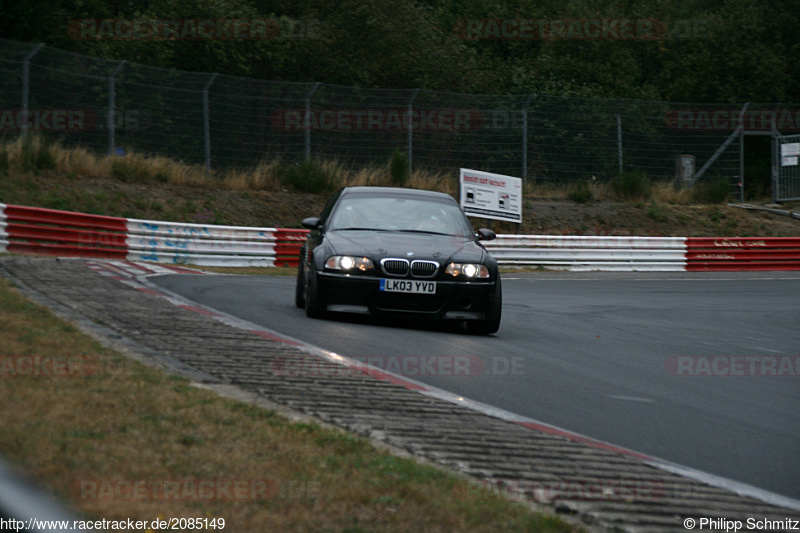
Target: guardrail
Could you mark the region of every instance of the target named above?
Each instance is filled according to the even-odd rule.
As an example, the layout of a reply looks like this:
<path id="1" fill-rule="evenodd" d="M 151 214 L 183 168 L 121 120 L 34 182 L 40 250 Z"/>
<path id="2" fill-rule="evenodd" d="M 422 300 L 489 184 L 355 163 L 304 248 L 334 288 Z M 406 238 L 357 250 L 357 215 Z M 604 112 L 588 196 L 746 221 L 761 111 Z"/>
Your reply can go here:
<path id="1" fill-rule="evenodd" d="M 800 237 L 796 238 L 687 238 L 687 270 L 696 271 L 723 271 L 727 270 L 736 271 L 744 270 L 763 271 L 777 271 L 800 270 Z"/>
<path id="2" fill-rule="evenodd" d="M 296 266 L 300 248 L 305 237 L 305 231 L 267 227 L 260 228 L 168 222 L 103 216 L 23 206 L 0 204 L 0 251 L 68 257 L 87 257 L 208 266 L 258 267 Z"/>
<path id="3" fill-rule="evenodd" d="M 550 268 L 575 270 L 666 271 L 682 271 L 686 269 L 686 244 L 684 238 L 662 237 L 567 236 L 527 235 L 498 235 L 496 240 L 483 243 L 500 264 L 511 266 L 539 266 Z"/>
<path id="4" fill-rule="evenodd" d="M 68 257 L 88 257 L 205 266 L 258 267 L 297 266 L 299 252 L 308 230 L 265 227 L 260 228 L 168 222 L 93 215 L 33 207 L 0 204 L 0 251 Z M 800 238 L 712 238 L 512 235 L 499 235 L 496 240 L 484 244 L 501 265 L 572 270 L 661 271 L 780 270 L 800 270 Z"/>
<path id="5" fill-rule="evenodd" d="M 263 227 L 252 228 L 246 227 L 165 222 L 134 219 L 127 219 L 127 240 L 128 252 L 127 259 L 163 263 L 176 263 L 209 266 L 229 266 L 233 267 L 254 266 L 263 267 L 286 266 L 297 266 L 297 260 L 301 245 L 305 238 L 305 231 Z"/>

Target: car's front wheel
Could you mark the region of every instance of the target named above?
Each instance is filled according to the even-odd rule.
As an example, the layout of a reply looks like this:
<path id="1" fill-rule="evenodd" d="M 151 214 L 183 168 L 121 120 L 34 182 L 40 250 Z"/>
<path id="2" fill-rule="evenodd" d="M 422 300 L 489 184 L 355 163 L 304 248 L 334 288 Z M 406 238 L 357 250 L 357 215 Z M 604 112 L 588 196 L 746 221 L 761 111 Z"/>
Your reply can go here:
<path id="1" fill-rule="evenodd" d="M 486 335 L 496 333 L 499 329 L 501 320 L 502 308 L 502 290 L 499 275 L 495 287 L 495 292 L 484 320 L 467 321 L 467 328 L 470 333 Z"/>
<path id="2" fill-rule="evenodd" d="M 319 318 L 323 317 L 326 308 L 325 304 L 321 301 L 318 288 L 318 278 L 312 262 L 306 282 L 305 301 L 305 311 L 307 316 L 313 318 Z"/>
<path id="3" fill-rule="evenodd" d="M 296 307 L 301 308 L 301 309 L 305 307 L 305 280 L 303 259 L 303 255 L 301 252 L 298 268 L 297 276 L 296 280 L 295 301 Z"/>

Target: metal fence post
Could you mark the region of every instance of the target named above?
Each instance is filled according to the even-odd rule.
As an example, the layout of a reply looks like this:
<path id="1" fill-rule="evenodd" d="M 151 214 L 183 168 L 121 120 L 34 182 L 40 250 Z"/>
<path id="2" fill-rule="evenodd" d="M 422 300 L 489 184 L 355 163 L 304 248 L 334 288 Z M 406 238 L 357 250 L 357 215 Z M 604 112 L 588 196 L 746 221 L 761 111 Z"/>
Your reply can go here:
<path id="1" fill-rule="evenodd" d="M 23 60 L 22 83 L 22 106 L 23 116 L 27 117 L 27 113 L 29 104 L 29 69 L 30 61 L 35 54 L 44 46 L 44 43 L 39 43 L 34 47 L 32 51 L 28 53 Z"/>
<path id="2" fill-rule="evenodd" d="M 701 178 L 708 169 L 719 157 L 723 153 L 736 137 L 738 135 L 743 135 L 744 129 L 743 120 L 737 126 L 737 127 L 717 149 L 712 155 L 695 174 L 688 185 L 692 186 Z M 740 112 L 740 117 L 744 117 L 743 116 L 749 106 L 749 102 L 745 103 Z"/>
<path id="3" fill-rule="evenodd" d="M 126 60 L 121 60 L 112 73 L 108 81 L 109 86 L 108 105 L 108 119 L 109 141 L 108 155 L 113 155 L 115 151 L 115 78 L 118 73 L 127 62 Z"/>
<path id="4" fill-rule="evenodd" d="M 408 169 L 409 178 L 413 171 L 413 103 L 419 92 L 419 88 L 416 88 L 413 92 L 408 103 L 408 108 L 407 112 L 408 122 L 407 151 L 408 165 L 409 171 Z"/>
<path id="5" fill-rule="evenodd" d="M 773 204 L 777 203 L 779 195 L 778 191 L 779 183 L 780 148 L 778 135 L 773 131 L 771 138 L 771 149 L 772 153 L 771 162 L 771 199 Z"/>
<path id="6" fill-rule="evenodd" d="M 320 85 L 320 82 L 316 82 L 306 97 L 305 102 L 304 128 L 305 134 L 305 161 L 308 162 L 311 160 L 311 122 L 310 118 L 311 108 L 311 99 L 314 93 Z"/>
<path id="7" fill-rule="evenodd" d="M 210 173 L 211 165 L 211 155 L 210 132 L 210 117 L 208 93 L 210 87 L 219 73 L 213 73 L 202 91 L 203 109 L 204 146 L 205 165 L 206 173 Z"/>
<path id="8" fill-rule="evenodd" d="M 621 119 L 622 101 L 621 98 L 618 102 L 616 117 L 617 132 L 617 136 L 618 168 L 619 175 L 623 175 L 623 159 L 622 136 L 622 126 Z"/>
<path id="9" fill-rule="evenodd" d="M 744 201 L 744 138 L 745 136 L 743 130 L 739 137 L 739 178 L 738 182 L 739 188 L 739 202 L 743 203 Z M 739 117 L 739 126 L 743 126 L 743 112 L 740 112 Z"/>
<path id="10" fill-rule="evenodd" d="M 528 155 L 528 108 L 533 97 L 533 94 L 529 94 L 523 108 L 522 125 L 523 132 L 522 143 L 522 173 L 523 187 L 527 181 Z"/>

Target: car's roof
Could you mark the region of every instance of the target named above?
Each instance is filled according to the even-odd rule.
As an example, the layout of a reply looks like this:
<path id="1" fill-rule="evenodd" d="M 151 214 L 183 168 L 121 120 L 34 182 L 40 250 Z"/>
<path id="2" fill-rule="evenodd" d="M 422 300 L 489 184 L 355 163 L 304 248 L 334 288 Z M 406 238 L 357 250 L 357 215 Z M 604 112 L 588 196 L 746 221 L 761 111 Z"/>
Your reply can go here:
<path id="1" fill-rule="evenodd" d="M 361 186 L 346 187 L 342 192 L 342 196 L 349 194 L 375 194 L 421 196 L 442 199 L 453 199 L 449 194 L 441 192 L 420 189 L 393 187 Z"/>

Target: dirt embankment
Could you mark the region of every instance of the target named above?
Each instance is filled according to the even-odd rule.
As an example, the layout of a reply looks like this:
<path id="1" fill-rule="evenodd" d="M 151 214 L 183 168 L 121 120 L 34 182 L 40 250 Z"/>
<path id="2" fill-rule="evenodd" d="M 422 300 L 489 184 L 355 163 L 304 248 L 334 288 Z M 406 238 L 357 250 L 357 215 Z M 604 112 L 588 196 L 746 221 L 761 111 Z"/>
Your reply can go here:
<path id="1" fill-rule="evenodd" d="M 125 183 L 103 178 L 63 178 L 27 176 L 24 180 L 7 178 L 0 185 L 0 202 L 134 218 L 247 226 L 298 227 L 303 218 L 316 215 L 322 210 L 328 195 L 299 193 L 290 191 L 250 190 L 239 191 L 163 183 Z M 623 202 L 595 201 L 580 203 L 565 199 L 526 197 L 524 205 L 522 225 L 486 220 L 472 220 L 475 227 L 489 227 L 500 233 L 581 235 L 692 236 L 800 236 L 800 220 L 768 212 L 746 210 L 725 205 L 690 205 L 665 203 L 652 200 Z M 800 211 L 800 203 L 780 208 Z"/>

